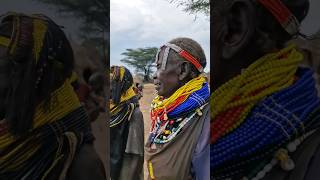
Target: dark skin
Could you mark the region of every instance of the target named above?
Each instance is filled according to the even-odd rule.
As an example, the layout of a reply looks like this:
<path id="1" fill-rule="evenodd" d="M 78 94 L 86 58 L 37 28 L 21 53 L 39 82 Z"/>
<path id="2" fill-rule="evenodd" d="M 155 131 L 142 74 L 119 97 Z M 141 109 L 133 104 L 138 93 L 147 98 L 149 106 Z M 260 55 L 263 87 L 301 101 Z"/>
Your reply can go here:
<path id="1" fill-rule="evenodd" d="M 259 22 L 256 16 L 255 8 L 256 4 L 249 0 L 234 0 L 229 6 L 228 10 L 221 16 L 214 14 L 211 22 L 213 27 L 213 43 L 212 41 L 213 54 L 212 89 L 215 90 L 222 85 L 237 75 L 241 73 L 241 70 L 246 68 L 256 60 L 263 56 L 265 54 L 272 52 L 276 49 L 276 41 L 269 38 L 267 33 L 261 30 L 256 26 Z"/>
<path id="2" fill-rule="evenodd" d="M 169 97 L 178 89 L 193 78 L 195 78 L 197 75 L 193 72 L 191 68 L 191 64 L 187 62 L 177 58 L 177 54 L 171 50 L 170 51 L 167 62 L 165 70 L 161 69 L 161 65 L 163 58 L 164 53 L 164 49 L 163 48 L 159 54 L 159 59 L 157 63 L 156 62 L 157 70 L 153 76 L 155 86 L 159 96 L 164 96 L 162 97 L 167 98 Z M 176 55 L 172 54 L 175 53 Z"/>

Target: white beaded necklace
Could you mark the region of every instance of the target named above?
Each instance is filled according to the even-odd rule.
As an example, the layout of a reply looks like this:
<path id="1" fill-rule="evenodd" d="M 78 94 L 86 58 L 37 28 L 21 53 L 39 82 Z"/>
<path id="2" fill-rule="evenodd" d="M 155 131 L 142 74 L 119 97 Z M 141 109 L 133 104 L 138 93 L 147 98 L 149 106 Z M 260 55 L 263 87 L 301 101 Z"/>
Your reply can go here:
<path id="1" fill-rule="evenodd" d="M 270 163 L 266 164 L 262 170 L 257 173 L 257 175 L 251 180 L 259 180 L 265 177 L 266 174 L 271 171 L 274 166 L 279 163 L 280 163 L 281 168 L 285 171 L 289 171 L 295 168 L 295 166 L 294 162 L 290 157 L 288 154 L 289 152 L 291 153 L 295 152 L 298 146 L 308 137 L 314 133 L 317 129 L 316 129 L 307 133 L 291 142 L 286 146 L 286 149 L 282 148 L 281 148 L 275 153 L 274 157 L 271 161 Z M 247 177 L 243 177 L 242 180 L 249 180 L 249 178 Z"/>

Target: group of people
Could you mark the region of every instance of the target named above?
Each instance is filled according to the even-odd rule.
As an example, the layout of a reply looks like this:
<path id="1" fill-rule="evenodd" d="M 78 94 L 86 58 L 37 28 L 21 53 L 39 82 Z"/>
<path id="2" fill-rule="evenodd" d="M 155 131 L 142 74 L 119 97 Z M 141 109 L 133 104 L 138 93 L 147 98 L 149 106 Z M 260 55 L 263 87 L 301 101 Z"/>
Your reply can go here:
<path id="1" fill-rule="evenodd" d="M 85 83 L 79 82 L 79 76 L 75 73 L 73 52 L 70 44 L 60 26 L 44 15 L 40 14 L 29 15 L 11 12 L 2 16 L 0 24 L 0 158 L 0 179 L 72 179 L 83 180 L 92 179 L 99 180 L 106 179 L 105 169 L 93 146 L 94 137 L 89 123 L 97 119 L 97 113 L 105 111 L 108 105 L 110 109 L 110 174 L 112 180 L 121 179 L 143 179 L 143 164 L 145 159 L 149 172 L 149 179 L 204 179 L 209 178 L 209 111 L 209 86 L 203 73 L 206 63 L 204 52 L 198 43 L 188 38 L 177 38 L 160 47 L 155 60 L 157 70 L 154 75 L 154 80 L 158 94 L 151 104 L 151 128 L 149 137 L 145 145 L 144 138 L 144 123 L 138 100 L 142 97 L 142 85 L 133 83 L 133 77 L 127 68 L 120 66 L 112 66 L 110 70 L 110 103 L 106 106 L 103 100 L 104 92 L 105 74 L 94 73 L 85 78 Z"/>
<path id="2" fill-rule="evenodd" d="M 154 77 L 154 82 L 158 94 L 152 102 L 150 115 L 151 121 L 151 129 L 144 148 L 144 156 L 146 165 L 148 169 L 148 179 L 181 179 L 218 180 L 222 179 L 235 180 L 283 180 L 287 179 L 296 180 L 315 180 L 320 177 L 320 173 L 318 169 L 320 165 L 320 133 L 319 129 L 320 121 L 320 100 L 312 66 L 317 59 L 311 59 L 295 44 L 290 41 L 299 36 L 303 38 L 308 37 L 300 32 L 300 25 L 308 13 L 310 2 L 306 0 L 214 0 L 213 4 L 211 22 L 213 28 L 212 37 L 211 81 L 210 112 L 208 102 L 209 88 L 202 71 L 206 64 L 203 52 L 198 43 L 186 38 L 177 38 L 160 47 L 155 60 L 157 68 Z M 210 130 L 206 129 L 210 125 Z"/>

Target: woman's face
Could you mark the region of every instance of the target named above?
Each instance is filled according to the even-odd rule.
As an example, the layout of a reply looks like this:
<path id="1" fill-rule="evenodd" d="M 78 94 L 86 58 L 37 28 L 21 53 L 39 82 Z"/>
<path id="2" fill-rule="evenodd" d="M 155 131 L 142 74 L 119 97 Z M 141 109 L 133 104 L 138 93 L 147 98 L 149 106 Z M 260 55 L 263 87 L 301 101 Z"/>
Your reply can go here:
<path id="1" fill-rule="evenodd" d="M 180 86 L 178 75 L 176 71 L 180 64 L 173 57 L 173 56 L 169 54 L 167 62 L 166 67 L 165 69 L 161 69 L 161 65 L 163 60 L 164 52 L 164 50 L 161 50 L 159 54 L 159 59 L 156 65 L 157 66 L 157 70 L 155 72 L 153 76 L 155 87 L 158 93 L 158 95 L 162 96 L 166 98 L 170 97 Z"/>

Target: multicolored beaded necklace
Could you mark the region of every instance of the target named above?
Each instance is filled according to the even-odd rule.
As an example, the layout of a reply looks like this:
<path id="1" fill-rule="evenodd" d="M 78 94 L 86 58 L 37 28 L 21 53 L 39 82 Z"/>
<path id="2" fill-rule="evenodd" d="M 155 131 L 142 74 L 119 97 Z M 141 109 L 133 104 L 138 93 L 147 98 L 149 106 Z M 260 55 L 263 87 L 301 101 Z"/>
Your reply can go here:
<path id="1" fill-rule="evenodd" d="M 158 121 L 156 125 L 156 127 L 153 132 L 150 133 L 154 136 L 150 136 L 152 139 L 149 141 L 157 144 L 161 144 L 166 143 L 170 141 L 181 131 L 183 127 L 191 121 L 195 115 L 202 116 L 202 112 L 201 110 L 209 103 L 207 103 L 205 104 L 197 109 L 197 110 L 190 115 L 184 118 L 179 118 L 175 120 L 177 121 L 171 120 L 166 122 L 165 125 L 161 126 L 161 121 Z"/>
<path id="2" fill-rule="evenodd" d="M 271 170 L 273 165 L 279 160 L 284 168 L 290 169 L 295 166 L 289 157 L 289 153 L 294 151 L 299 143 L 290 144 L 289 142 L 302 136 L 311 131 L 311 125 L 315 120 L 312 112 L 318 112 L 320 104 L 311 70 L 305 69 L 297 69 L 298 62 L 301 60 L 302 56 L 291 46 L 275 54 L 268 55 L 257 61 L 254 65 L 249 67 L 246 72 L 235 78 L 243 82 L 235 85 L 238 90 L 232 89 L 232 83 L 239 83 L 232 80 L 222 87 L 229 87 L 229 90 L 233 92 L 233 96 L 227 98 L 231 101 L 212 99 L 219 104 L 225 104 L 219 108 L 221 109 L 210 111 L 215 115 L 212 124 L 219 122 L 219 126 L 215 125 L 211 126 L 211 131 L 212 135 L 210 151 L 211 171 L 211 179 L 222 179 L 231 178 L 240 179 L 244 177 L 249 178 L 261 179 L 265 174 Z M 251 81 L 261 82 L 245 94 L 245 87 L 251 87 L 243 81 L 248 81 L 249 78 Z M 274 82 L 262 81 L 265 75 L 270 73 L 269 78 Z M 274 89 L 262 94 L 260 98 L 256 97 L 262 92 L 266 92 L 269 89 Z M 286 69 L 282 69 L 283 64 L 289 64 Z M 215 92 L 215 97 L 222 97 L 219 93 Z M 269 164 L 268 162 L 275 156 L 277 160 L 272 160 Z M 273 57 L 277 59 L 269 59 L 265 57 Z M 275 72 L 279 72 L 278 79 Z M 289 150 L 284 150 L 287 145 Z M 223 129 L 223 123 L 227 124 Z M 270 62 L 270 66 L 265 66 Z M 243 74 L 246 78 L 241 77 Z M 220 88 L 220 93 L 223 93 Z"/>
<path id="3" fill-rule="evenodd" d="M 213 143 L 221 137 L 237 128 L 244 120 L 250 111 L 260 100 L 269 95 L 282 89 L 289 87 L 295 79 L 294 75 L 297 69 L 297 65 L 301 62 L 303 58 L 302 54 L 295 49 L 293 43 L 289 46 L 276 53 L 269 54 L 261 58 L 251 65 L 239 75 L 229 81 L 213 92 L 210 98 L 211 112 L 211 117 L 212 121 L 211 126 L 211 143 Z"/>
<path id="4" fill-rule="evenodd" d="M 153 143 L 160 144 L 168 142 L 172 140 L 181 130 L 185 125 L 191 121 L 197 113 L 200 117 L 202 114 L 201 109 L 206 105 L 210 95 L 209 90 L 208 84 L 204 76 L 200 75 L 199 77 L 193 79 L 177 90 L 172 96 L 167 99 L 163 99 L 162 97 L 158 96 L 153 100 L 151 107 L 152 107 L 151 112 L 152 125 L 150 134 L 149 139 L 147 144 L 151 145 Z"/>

